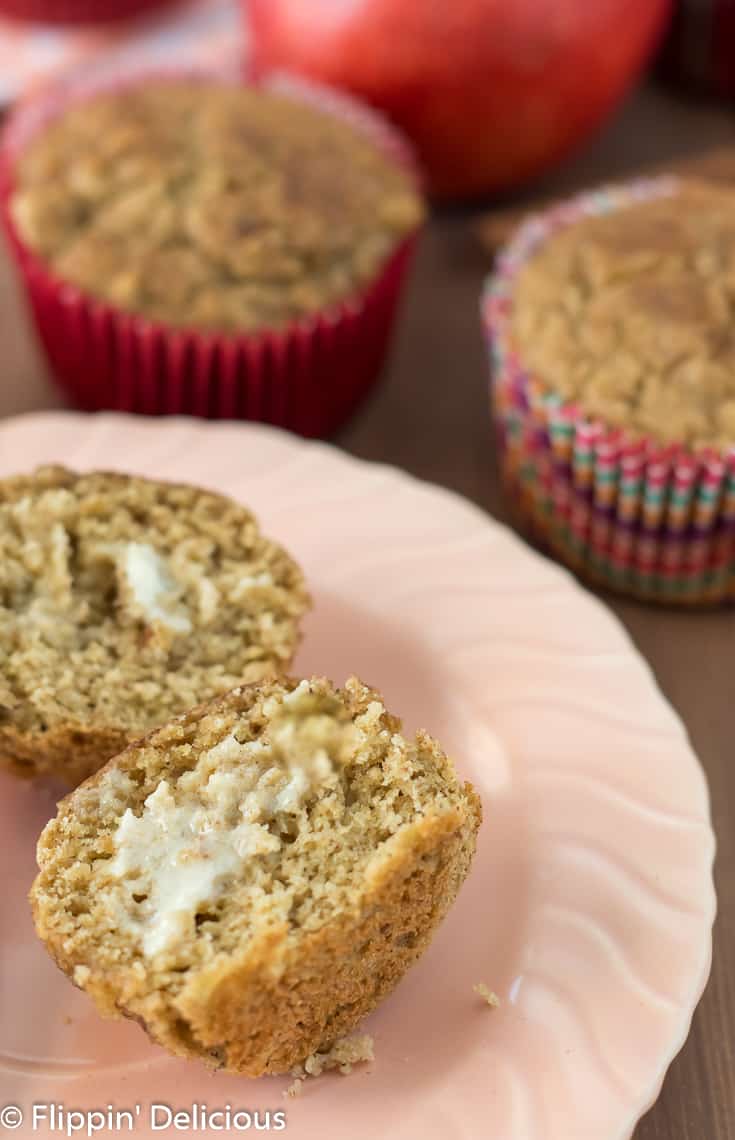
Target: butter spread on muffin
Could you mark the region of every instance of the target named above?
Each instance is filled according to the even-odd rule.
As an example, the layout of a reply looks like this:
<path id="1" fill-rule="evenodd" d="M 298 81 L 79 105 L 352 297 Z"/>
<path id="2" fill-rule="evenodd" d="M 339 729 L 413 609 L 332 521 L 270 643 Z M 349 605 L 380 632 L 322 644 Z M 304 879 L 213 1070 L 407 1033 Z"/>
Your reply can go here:
<path id="1" fill-rule="evenodd" d="M 550 235 L 521 269 L 513 289 L 513 340 L 523 367 L 537 378 L 546 389 L 606 424 L 661 442 L 722 447 L 735 443 L 735 195 L 728 189 L 693 181 L 679 183 L 676 192 L 635 202 L 605 214 L 584 217 Z"/>
<path id="2" fill-rule="evenodd" d="M 153 1038 L 174 1053 L 251 1076 L 288 1071 L 316 1053 L 325 1053 L 386 995 L 426 947 L 469 870 L 481 815 L 479 800 L 470 785 L 463 786 L 439 745 L 423 732 L 407 739 L 376 693 L 352 678 L 343 690 L 318 677 L 307 681 L 270 681 L 239 688 L 173 720 L 125 750 L 62 802 L 37 845 L 40 871 L 31 893 L 36 928 L 60 967 L 93 998 L 103 1015 L 135 1017 Z"/>
<path id="3" fill-rule="evenodd" d="M 115 92 L 102 93 L 72 105 L 28 143 L 17 161 L 11 211 L 21 238 L 64 280 L 124 310 L 173 325 L 225 331 L 275 328 L 348 299 L 370 281 L 398 244 L 421 221 L 422 205 L 411 176 L 358 128 L 303 101 L 257 89 L 190 80 L 147 81 Z"/>
<path id="4" fill-rule="evenodd" d="M 116 474 L 94 473 L 79 475 L 61 468 L 43 468 L 33 475 L 0 481 L 0 764 L 23 776 L 51 772 L 71 783 L 79 782 L 136 737 L 175 714 L 242 681 L 255 680 L 288 667 L 299 639 L 298 626 L 308 601 L 300 569 L 282 549 L 262 536 L 250 511 L 226 498 L 203 490 Z"/>
<path id="5" fill-rule="evenodd" d="M 195 768 L 177 781 L 178 800 L 165 778 L 147 799 L 139 817 L 126 810 L 114 837 L 116 855 L 109 869 L 113 877 L 131 880 L 137 893 L 142 889 L 148 894 L 148 921 L 141 936 L 145 954 L 153 955 L 169 946 L 182 933 L 193 933 L 196 910 L 209 899 L 216 898 L 228 878 L 242 870 L 250 856 L 277 851 L 281 842 L 267 827 L 279 813 L 297 814 L 308 798 L 334 787 L 338 775 L 329 757 L 328 745 L 340 744 L 328 723 L 322 727 L 316 720 L 307 682 L 303 682 L 278 703 L 272 698 L 262 706 L 265 715 L 271 715 L 268 745 L 261 740 L 241 744 L 232 731 L 201 756 Z M 268 767 L 279 755 L 286 761 L 282 767 Z M 343 730 L 345 741 L 354 733 Z M 305 704 L 312 715 L 304 715 Z"/>

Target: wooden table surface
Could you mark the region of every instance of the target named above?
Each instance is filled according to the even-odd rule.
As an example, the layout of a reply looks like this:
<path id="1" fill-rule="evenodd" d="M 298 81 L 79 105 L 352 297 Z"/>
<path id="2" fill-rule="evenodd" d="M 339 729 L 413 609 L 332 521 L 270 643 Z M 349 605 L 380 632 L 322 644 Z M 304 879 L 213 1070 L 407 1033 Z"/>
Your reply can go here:
<path id="1" fill-rule="evenodd" d="M 398 465 L 419 476 L 455 489 L 504 520 L 488 416 L 487 369 L 478 319 L 478 291 L 488 265 L 475 236 L 476 213 L 467 210 L 444 211 L 431 223 L 420 250 L 390 365 L 380 388 L 335 442 L 359 456 Z M 735 611 L 694 614 L 663 611 L 605 596 L 657 674 L 660 686 L 683 718 L 709 778 L 719 848 L 716 871 L 719 906 L 711 981 L 694 1019 L 689 1041 L 671 1068 L 659 1101 L 637 1128 L 635 1140 L 735 1140 Z M 723 143 L 735 142 L 735 109 L 690 103 L 652 86 L 636 94 L 592 146 L 533 192 L 554 194 Z M 49 382 L 33 340 L 4 253 L 0 249 L 0 415 L 63 405 Z"/>

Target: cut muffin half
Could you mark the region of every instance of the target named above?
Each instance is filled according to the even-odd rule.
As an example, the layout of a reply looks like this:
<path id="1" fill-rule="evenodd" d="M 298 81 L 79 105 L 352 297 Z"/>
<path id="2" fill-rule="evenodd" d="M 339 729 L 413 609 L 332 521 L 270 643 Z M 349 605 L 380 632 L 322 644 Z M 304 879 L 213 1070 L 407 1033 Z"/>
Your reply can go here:
<path id="1" fill-rule="evenodd" d="M 126 750 L 64 800 L 38 842 L 39 873 L 31 893 L 37 932 L 62 970 L 88 992 L 104 1015 L 135 1017 L 152 1038 L 175 1054 L 202 1059 L 210 1066 L 252 1076 L 285 1072 L 348 1032 L 386 995 L 425 948 L 468 872 L 481 816 L 480 801 L 469 783 L 463 786 L 439 745 L 423 732 L 408 741 L 378 695 L 353 678 L 342 691 L 321 678 L 298 682 L 274 680 L 237 689 L 168 723 Z"/>
<path id="2" fill-rule="evenodd" d="M 132 741 L 170 717 L 244 681 L 254 681 L 288 668 L 297 644 L 299 621 L 309 602 L 300 569 L 282 548 L 263 537 L 251 512 L 231 500 L 201 489 L 110 473 L 77 474 L 58 466 L 0 482 L 0 764 L 19 775 L 54 774 L 75 785 Z"/>

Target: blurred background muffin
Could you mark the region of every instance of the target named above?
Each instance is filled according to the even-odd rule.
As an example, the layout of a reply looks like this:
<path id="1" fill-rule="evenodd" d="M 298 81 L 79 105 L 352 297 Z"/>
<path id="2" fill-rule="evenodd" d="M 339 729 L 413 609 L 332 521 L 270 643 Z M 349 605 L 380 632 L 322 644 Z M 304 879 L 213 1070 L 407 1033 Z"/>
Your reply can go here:
<path id="1" fill-rule="evenodd" d="M 10 238 L 23 273 L 49 359 L 57 377 L 83 408 L 113 407 L 142 412 L 191 412 L 269 420 L 312 435 L 329 432 L 347 415 L 377 376 L 387 344 L 399 288 L 423 210 L 411 165 L 388 128 L 306 90 L 257 88 L 200 77 L 149 77 L 69 98 L 63 95 L 42 128 L 25 133 L 22 109 L 5 145 L 3 191 Z"/>
<path id="2" fill-rule="evenodd" d="M 735 335 L 732 318 L 735 301 L 735 192 L 726 187 L 694 181 L 663 179 L 596 193 L 558 207 L 525 225 L 502 256 L 484 305 L 494 365 L 494 401 L 500 427 L 505 479 L 524 516 L 553 550 L 576 569 L 604 583 L 650 599 L 691 603 L 718 601 L 735 594 L 732 563 L 735 496 Z"/>

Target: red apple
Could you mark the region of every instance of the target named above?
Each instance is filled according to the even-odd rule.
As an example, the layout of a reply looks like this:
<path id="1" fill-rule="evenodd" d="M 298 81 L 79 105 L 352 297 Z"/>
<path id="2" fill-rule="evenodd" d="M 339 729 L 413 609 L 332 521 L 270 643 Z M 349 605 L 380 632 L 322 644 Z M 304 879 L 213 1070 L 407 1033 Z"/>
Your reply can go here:
<path id="1" fill-rule="evenodd" d="M 250 26 L 255 70 L 286 69 L 346 89 L 382 109 L 411 136 L 427 171 L 431 189 L 443 196 L 479 194 L 519 184 L 544 170 L 584 140 L 625 93 L 651 53 L 670 8 L 670 0 L 243 0 Z"/>

